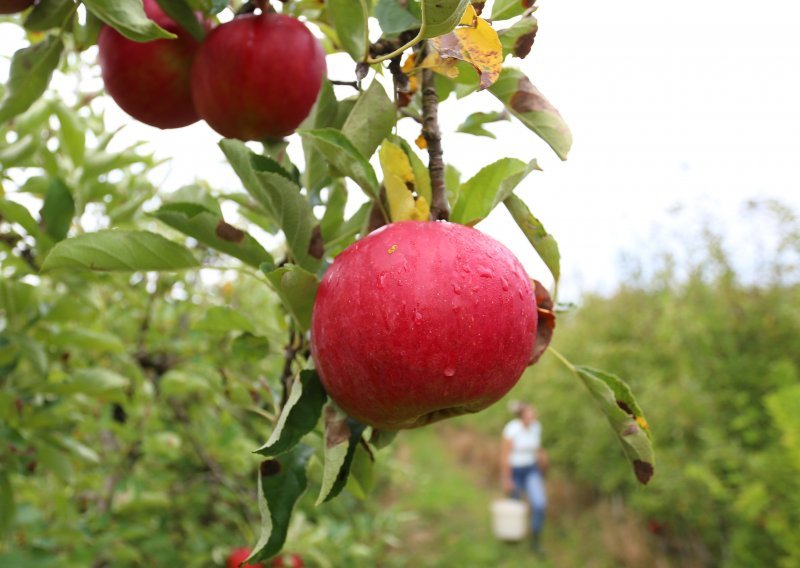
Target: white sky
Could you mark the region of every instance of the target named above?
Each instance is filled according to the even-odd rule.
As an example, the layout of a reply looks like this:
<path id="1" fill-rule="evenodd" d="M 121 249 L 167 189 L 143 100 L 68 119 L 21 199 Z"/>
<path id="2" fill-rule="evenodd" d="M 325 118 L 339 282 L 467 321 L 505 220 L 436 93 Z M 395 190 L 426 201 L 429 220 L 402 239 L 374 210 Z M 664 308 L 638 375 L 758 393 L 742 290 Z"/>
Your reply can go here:
<path id="1" fill-rule="evenodd" d="M 653 251 L 654 226 L 674 228 L 668 209 L 679 203 L 686 211 L 709 213 L 717 228 L 736 236 L 744 201 L 758 197 L 776 197 L 800 211 L 800 187 L 796 155 L 800 149 L 800 34 L 795 30 L 800 17 L 800 4 L 779 0 L 747 5 L 715 0 L 677 0 L 668 4 L 644 0 L 619 0 L 601 3 L 594 0 L 539 0 L 539 31 L 531 56 L 519 64 L 571 125 L 575 142 L 568 161 L 562 163 L 542 142 L 518 123 L 500 123 L 489 127 L 499 136 L 497 141 L 452 132 L 471 111 L 501 109 L 498 101 L 485 92 L 457 102 L 452 98 L 441 108 L 446 160 L 462 170 L 465 180 L 480 167 L 506 155 L 525 159 L 537 158 L 544 171 L 531 174 L 518 191 L 560 244 L 562 256 L 561 300 L 573 300 L 584 290 L 607 290 L 621 278 L 619 258 L 622 252 Z M 175 131 L 162 131 L 134 124 L 125 129 L 129 140 L 148 139 L 158 155 L 173 158 L 163 187 L 170 190 L 202 177 L 216 187 L 231 189 L 240 186 L 217 147 L 218 136 L 201 123 Z M 513 248 L 534 277 L 549 283 L 547 272 L 508 215 L 502 210 L 478 226 Z M 8 56 L 24 43 L 11 26 L 0 26 L 0 55 Z M 330 77 L 351 80 L 353 65 L 346 57 L 329 58 Z M 132 121 L 115 109 L 109 109 L 110 123 L 128 124 Z M 7 61 L 0 61 L 0 81 L 6 78 Z M 417 137 L 412 124 L 400 133 Z"/>

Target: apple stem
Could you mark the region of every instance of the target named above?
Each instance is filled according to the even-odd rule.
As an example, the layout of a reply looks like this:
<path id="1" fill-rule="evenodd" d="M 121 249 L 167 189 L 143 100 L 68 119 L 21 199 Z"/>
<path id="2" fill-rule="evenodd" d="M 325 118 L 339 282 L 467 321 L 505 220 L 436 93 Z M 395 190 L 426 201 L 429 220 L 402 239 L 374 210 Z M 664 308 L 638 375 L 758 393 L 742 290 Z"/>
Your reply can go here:
<path id="1" fill-rule="evenodd" d="M 450 212 L 449 204 L 447 200 L 445 185 L 445 169 L 441 139 L 441 134 L 438 121 L 438 96 L 436 91 L 434 71 L 426 68 L 422 70 L 422 133 L 427 145 L 429 157 L 429 172 L 431 180 L 431 220 L 448 220 Z M 424 47 L 419 60 L 424 59 Z"/>

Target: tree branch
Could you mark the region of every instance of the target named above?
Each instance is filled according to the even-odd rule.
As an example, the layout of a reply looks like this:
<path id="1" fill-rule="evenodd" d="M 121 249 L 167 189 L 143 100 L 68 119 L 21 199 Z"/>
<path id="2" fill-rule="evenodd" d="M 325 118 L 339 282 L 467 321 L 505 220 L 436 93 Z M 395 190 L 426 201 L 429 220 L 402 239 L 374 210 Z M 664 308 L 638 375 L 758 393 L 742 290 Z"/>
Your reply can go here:
<path id="1" fill-rule="evenodd" d="M 422 69 L 422 102 L 423 114 L 422 118 L 423 124 L 422 134 L 426 141 L 429 157 L 429 170 L 431 181 L 432 196 L 431 211 L 431 220 L 448 220 L 450 212 L 445 189 L 445 170 L 441 140 L 441 135 L 438 122 L 438 96 L 436 91 L 434 71 L 428 69 Z M 424 59 L 424 52 L 420 58 Z"/>

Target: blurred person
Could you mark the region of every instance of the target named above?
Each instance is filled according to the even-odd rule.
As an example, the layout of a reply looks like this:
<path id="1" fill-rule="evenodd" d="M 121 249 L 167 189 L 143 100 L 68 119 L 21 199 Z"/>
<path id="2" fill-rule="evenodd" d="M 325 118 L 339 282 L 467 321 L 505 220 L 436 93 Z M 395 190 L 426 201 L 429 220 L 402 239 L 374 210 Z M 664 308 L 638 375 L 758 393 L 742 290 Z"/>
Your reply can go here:
<path id="1" fill-rule="evenodd" d="M 500 467 L 503 492 L 517 499 L 526 499 L 531 507 L 532 548 L 537 554 L 542 552 L 540 539 L 545 517 L 547 502 L 544 481 L 544 473 L 548 465 L 548 457 L 541 444 L 541 425 L 537 418 L 536 411 L 532 405 L 523 403 L 512 403 L 512 410 L 516 414 L 516 418 L 507 423 L 502 432 L 501 459 Z"/>

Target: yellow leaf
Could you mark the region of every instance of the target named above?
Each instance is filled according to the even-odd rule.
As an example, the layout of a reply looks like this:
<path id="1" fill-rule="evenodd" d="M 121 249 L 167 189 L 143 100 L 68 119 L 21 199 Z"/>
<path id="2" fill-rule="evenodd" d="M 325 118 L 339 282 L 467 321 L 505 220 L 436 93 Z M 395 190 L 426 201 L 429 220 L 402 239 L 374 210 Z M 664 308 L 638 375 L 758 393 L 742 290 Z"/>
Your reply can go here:
<path id="1" fill-rule="evenodd" d="M 465 25 L 445 35 L 433 38 L 432 43 L 443 60 L 462 60 L 472 65 L 480 75 L 480 89 L 486 89 L 496 81 L 501 71 L 503 61 L 502 44 L 496 31 L 491 27 L 487 21 L 477 16 L 470 6 L 461 23 Z M 468 16 L 471 8 L 473 16 L 470 20 Z"/>
<path id="2" fill-rule="evenodd" d="M 390 217 L 393 222 L 407 220 L 426 220 L 429 215 L 429 207 L 426 200 L 421 197 L 415 201 L 413 194 L 416 182 L 412 167 L 408 157 L 401 147 L 385 139 L 379 151 L 379 159 L 384 175 L 384 185 L 389 206 Z"/>
<path id="3" fill-rule="evenodd" d="M 416 138 L 415 143 L 419 148 L 423 150 L 427 149 L 427 141 L 422 133 Z"/>
<path id="4" fill-rule="evenodd" d="M 461 26 L 475 26 L 475 19 L 478 17 L 475 9 L 473 5 L 469 4 L 463 15 L 459 24 Z"/>
<path id="5" fill-rule="evenodd" d="M 452 79 L 459 75 L 459 71 L 457 67 L 457 59 L 449 58 L 444 60 L 437 51 L 427 55 L 420 65 L 419 68 L 426 68 Z"/>

